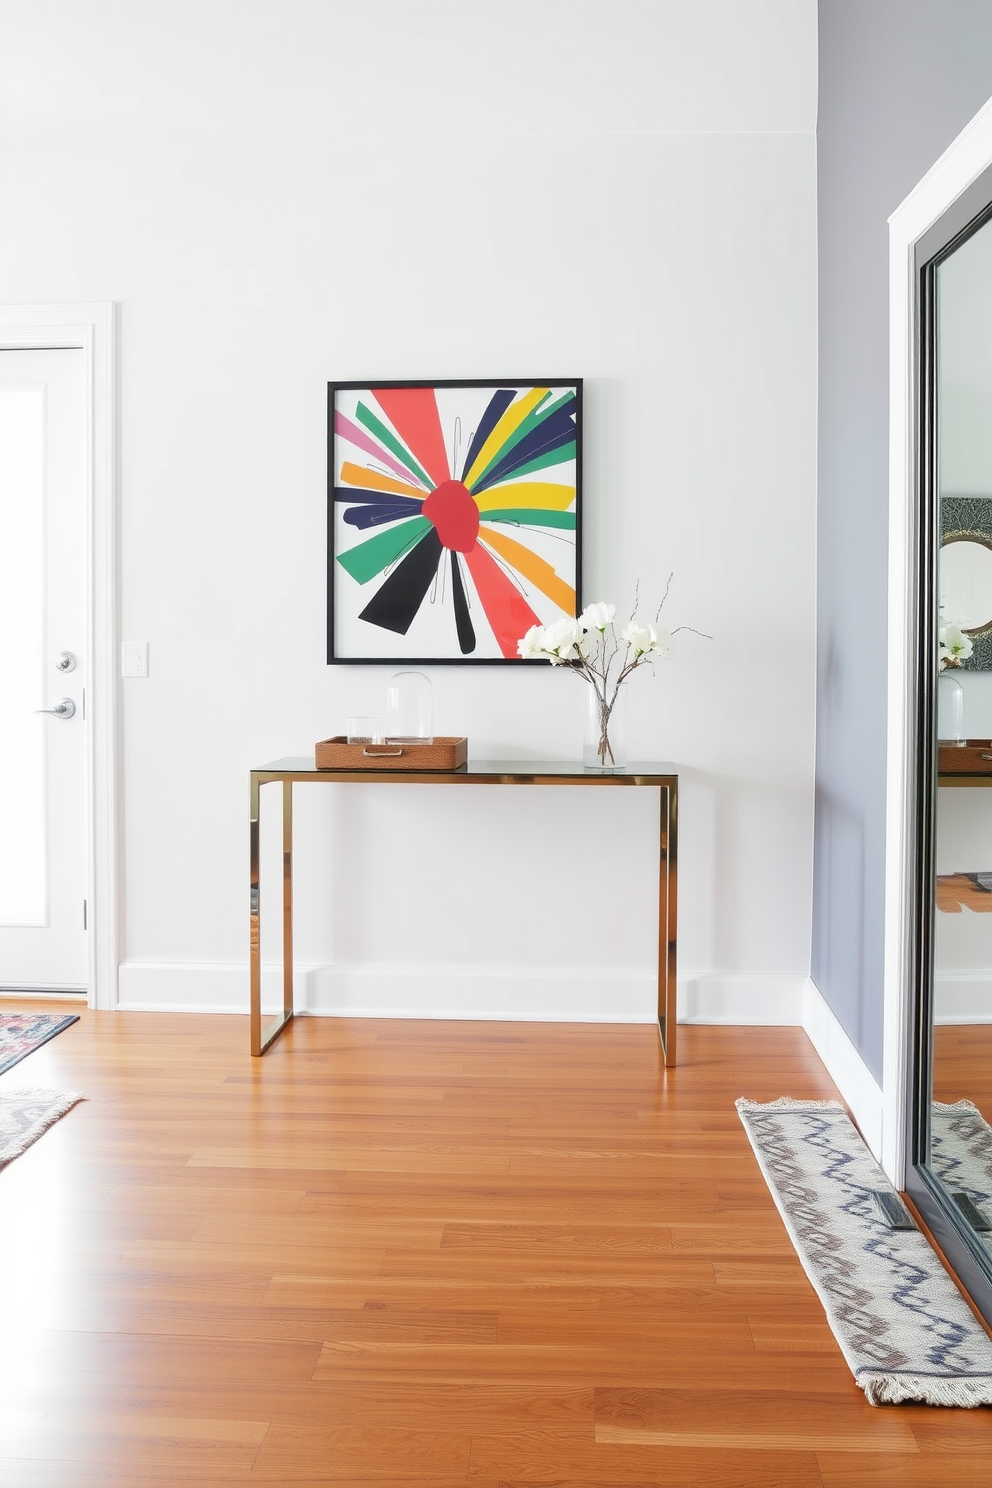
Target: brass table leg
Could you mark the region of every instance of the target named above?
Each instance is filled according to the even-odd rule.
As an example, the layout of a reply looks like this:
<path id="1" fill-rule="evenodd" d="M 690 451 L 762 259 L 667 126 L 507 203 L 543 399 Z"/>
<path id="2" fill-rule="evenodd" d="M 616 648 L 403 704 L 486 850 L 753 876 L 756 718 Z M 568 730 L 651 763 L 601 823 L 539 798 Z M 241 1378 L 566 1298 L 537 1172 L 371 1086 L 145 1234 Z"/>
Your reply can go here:
<path id="1" fill-rule="evenodd" d="M 293 840 L 293 780 L 284 778 L 282 770 L 251 771 L 250 824 L 250 1051 L 256 1057 L 264 1053 L 294 1015 L 293 917 L 292 866 Z M 282 786 L 283 908 L 283 988 L 282 1011 L 263 1032 L 261 1001 L 260 887 L 260 802 L 262 785 L 279 782 Z M 674 778 L 670 784 L 659 786 L 659 905 L 657 1021 L 666 1067 L 677 1064 L 677 840 L 678 784 Z M 515 783 L 517 777 L 512 774 L 500 777 L 503 783 Z M 636 784 L 654 784 L 655 780 L 643 779 Z M 572 780 L 563 778 L 554 783 L 573 784 Z"/>
<path id="2" fill-rule="evenodd" d="M 287 779 L 283 783 L 283 1002 L 283 1023 L 293 1017 L 294 1005 L 293 905 L 292 876 L 293 828 L 293 782 Z"/>
<path id="3" fill-rule="evenodd" d="M 262 1052 L 261 1019 L 261 989 L 259 891 L 259 818 L 260 784 L 257 774 L 252 771 L 250 779 L 250 1050 L 252 1056 L 259 1056 Z"/>
<path id="4" fill-rule="evenodd" d="M 251 780 L 250 830 L 250 1047 L 253 1058 L 261 1056 L 293 1017 L 292 854 L 292 781 L 282 781 L 283 832 L 283 1011 L 263 1033 L 261 1002 L 260 890 L 259 858 L 260 792 L 262 780 L 252 771 Z"/>
<path id="5" fill-rule="evenodd" d="M 664 786 L 660 790 L 658 985 L 658 1025 L 666 1066 L 675 1066 L 677 1057 L 677 786 Z"/>

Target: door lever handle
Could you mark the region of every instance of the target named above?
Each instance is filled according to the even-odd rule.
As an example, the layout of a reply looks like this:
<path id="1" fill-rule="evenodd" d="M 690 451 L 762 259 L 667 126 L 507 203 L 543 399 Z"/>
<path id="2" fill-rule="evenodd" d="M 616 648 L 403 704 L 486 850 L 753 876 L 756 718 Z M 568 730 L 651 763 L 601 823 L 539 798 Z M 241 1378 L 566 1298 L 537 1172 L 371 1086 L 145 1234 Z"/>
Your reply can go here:
<path id="1" fill-rule="evenodd" d="M 76 711 L 76 705 L 70 697 L 59 698 L 53 706 L 34 710 L 37 713 L 49 714 L 59 718 L 66 719 L 73 717 Z"/>

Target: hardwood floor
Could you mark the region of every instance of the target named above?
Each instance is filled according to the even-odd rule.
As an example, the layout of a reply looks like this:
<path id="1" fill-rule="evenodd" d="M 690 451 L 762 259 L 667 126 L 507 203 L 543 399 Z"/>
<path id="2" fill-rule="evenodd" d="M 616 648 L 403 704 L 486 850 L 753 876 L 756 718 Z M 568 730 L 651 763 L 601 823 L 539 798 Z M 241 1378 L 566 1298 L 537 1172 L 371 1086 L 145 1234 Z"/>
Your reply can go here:
<path id="1" fill-rule="evenodd" d="M 948 913 L 960 913 L 965 909 L 978 913 L 992 913 L 992 893 L 984 889 L 965 874 L 956 873 L 936 876 L 935 898 L 937 911 Z"/>
<path id="2" fill-rule="evenodd" d="M 80 1089 L 89 1098 L 0 1174 L 0 1248 L 3 1282 L 0 1357 L 0 1483 L 11 1488 L 144 1488 L 155 1483 L 335 1485 L 339 1488 L 675 1488 L 870 1488 L 874 1485 L 987 1486 L 992 1475 L 992 1412 L 868 1406 L 840 1356 L 767 1192 L 732 1104 L 734 1099 L 835 1094 L 803 1033 L 793 1029 L 682 1028 L 678 1069 L 666 1071 L 651 1027 L 299 1020 L 262 1062 L 248 1058 L 246 1019 L 85 1012 L 79 1023 L 0 1078 L 0 1090 L 26 1084 Z"/>
<path id="3" fill-rule="evenodd" d="M 950 1103 L 965 1098 L 974 1102 L 988 1122 L 992 1123 L 992 1024 L 957 1024 L 953 1025 L 939 1025 L 934 1029 L 933 1084 L 934 1100 Z"/>

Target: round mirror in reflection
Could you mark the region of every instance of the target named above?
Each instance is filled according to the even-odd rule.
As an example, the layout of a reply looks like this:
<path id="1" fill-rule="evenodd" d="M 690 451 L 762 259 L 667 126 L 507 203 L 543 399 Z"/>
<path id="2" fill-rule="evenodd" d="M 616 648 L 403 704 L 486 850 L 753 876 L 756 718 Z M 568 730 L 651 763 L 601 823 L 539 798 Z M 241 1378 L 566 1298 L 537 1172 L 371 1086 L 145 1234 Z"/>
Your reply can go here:
<path id="1" fill-rule="evenodd" d="M 957 623 L 963 630 L 974 633 L 992 626 L 992 547 L 971 538 L 946 538 L 941 548 L 939 577 L 940 603 L 944 617 Z"/>

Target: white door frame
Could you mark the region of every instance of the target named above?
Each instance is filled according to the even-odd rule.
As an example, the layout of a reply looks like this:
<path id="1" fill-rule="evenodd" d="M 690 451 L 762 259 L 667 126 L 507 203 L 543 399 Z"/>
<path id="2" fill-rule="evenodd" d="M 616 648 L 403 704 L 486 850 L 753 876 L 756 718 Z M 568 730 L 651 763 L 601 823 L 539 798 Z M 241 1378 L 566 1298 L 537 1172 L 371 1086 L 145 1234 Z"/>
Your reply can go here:
<path id="1" fill-rule="evenodd" d="M 88 680 L 86 706 L 87 855 L 86 868 L 89 933 L 87 939 L 87 1001 L 90 1008 L 116 1008 L 119 957 L 118 838 L 120 816 L 118 796 L 118 632 L 116 307 L 111 303 L 45 305 L 0 306 L 0 348 L 81 348 L 85 359 L 87 470 L 86 634 L 88 649 Z"/>
<path id="2" fill-rule="evenodd" d="M 912 1008 L 910 928 L 914 877 L 915 842 L 913 753 L 910 735 L 916 684 L 917 574 L 916 488 L 918 479 L 919 327 L 914 256 L 917 242 L 992 163 L 992 100 L 988 101 L 889 219 L 889 268 L 890 373 L 888 671 L 887 698 L 887 790 L 884 985 L 884 1038 L 882 1163 L 898 1188 L 905 1187 L 908 1101 L 907 1056 Z"/>

